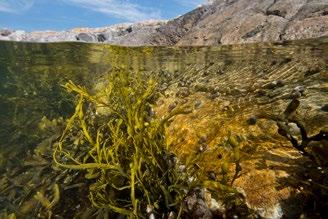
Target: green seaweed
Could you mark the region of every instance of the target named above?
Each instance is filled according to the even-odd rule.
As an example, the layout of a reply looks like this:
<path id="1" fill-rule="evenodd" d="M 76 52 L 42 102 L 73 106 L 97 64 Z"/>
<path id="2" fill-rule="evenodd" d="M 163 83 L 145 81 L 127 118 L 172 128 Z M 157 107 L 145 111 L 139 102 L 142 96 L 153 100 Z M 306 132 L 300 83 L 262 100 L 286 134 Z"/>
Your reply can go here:
<path id="1" fill-rule="evenodd" d="M 85 171 L 85 178 L 90 181 L 89 185 L 89 199 L 93 207 L 100 209 L 109 209 L 113 213 L 124 215 L 130 218 L 145 218 L 152 214 L 161 216 L 168 215 L 171 211 L 176 212 L 179 219 L 183 214 L 183 201 L 189 192 L 197 188 L 207 188 L 218 196 L 219 192 L 233 194 L 237 192 L 228 183 L 228 174 L 223 174 L 227 181 L 221 181 L 209 180 L 202 171 L 197 168 L 197 162 L 203 158 L 202 153 L 195 153 L 182 160 L 172 153 L 169 146 L 166 142 L 165 130 L 175 116 L 193 112 L 188 105 L 178 107 L 171 111 L 165 118 L 158 119 L 148 114 L 156 97 L 157 87 L 155 79 L 148 79 L 137 73 L 129 73 L 118 69 L 109 74 L 107 83 L 100 89 L 92 94 L 83 87 L 75 84 L 71 81 L 64 85 L 68 91 L 77 94 L 77 102 L 74 113 L 68 121 L 60 139 L 55 145 L 53 153 L 53 161 L 59 168 Z M 237 169 L 236 174 L 231 182 L 236 178 L 239 171 L 239 158 L 233 159 Z M 237 145 L 233 151 L 239 150 Z M 154 210 L 147 212 L 147 208 Z"/>
<path id="2" fill-rule="evenodd" d="M 170 213 L 174 212 L 178 218 L 184 218 L 191 214 L 186 208 L 185 203 L 187 198 L 196 191 L 205 188 L 216 198 L 222 200 L 227 207 L 235 205 L 240 200 L 234 198 L 237 193 L 231 186 L 234 180 L 229 178 L 233 173 L 228 171 L 230 163 L 239 164 L 239 159 L 232 154 L 228 159 L 222 166 L 222 176 L 215 179 L 208 177 L 208 173 L 198 167 L 205 158 L 205 153 L 193 153 L 186 157 L 180 157 L 172 152 L 170 146 L 166 141 L 166 129 L 177 115 L 192 113 L 192 106 L 186 105 L 178 106 L 160 119 L 155 116 L 152 108 L 158 97 L 159 90 L 156 82 L 161 80 L 141 73 L 128 72 L 115 68 L 92 91 L 71 81 L 62 86 L 71 94 L 66 97 L 70 99 L 76 98 L 75 109 L 71 117 L 65 121 L 62 117 L 55 119 L 49 119 L 44 116 L 38 124 L 39 132 L 48 137 L 36 146 L 33 155 L 24 164 L 30 175 L 26 178 L 21 175 L 13 175 L 18 182 L 22 180 L 29 182 L 29 191 L 14 191 L 21 183 L 8 188 L 6 179 L 0 188 L 1 192 L 7 196 L 15 194 L 10 200 L 4 200 L 13 206 L 9 212 L 21 216 L 40 215 L 44 217 L 70 216 L 74 215 L 78 217 L 88 215 L 92 217 L 96 215 L 106 218 L 121 215 L 131 218 L 145 218 L 153 215 L 166 218 Z M 72 207 L 81 206 L 80 210 L 67 209 L 67 204 Z M 77 198 L 72 198 L 68 191 L 74 191 Z M 239 150 L 239 146 L 234 146 L 232 153 Z M 36 170 L 40 177 L 33 177 Z M 47 175 L 43 172 L 52 168 Z M 6 214 L 6 209 L 0 212 Z M 88 198 L 90 202 L 84 202 Z"/>
<path id="3" fill-rule="evenodd" d="M 155 80 L 151 79 L 145 82 L 140 75 L 132 75 L 123 71 L 118 71 L 109 75 L 109 82 L 103 90 L 93 96 L 82 87 L 70 82 L 64 86 L 67 90 L 78 94 L 78 99 L 74 114 L 68 121 L 61 137 L 54 149 L 53 158 L 55 164 L 62 168 L 87 171 L 86 178 L 92 181 L 89 190 L 89 198 L 93 206 L 99 208 L 108 208 L 113 212 L 133 218 L 146 217 L 146 205 L 154 207 L 154 212 L 159 215 L 169 213 L 170 211 L 181 212 L 183 198 L 187 196 L 185 192 L 203 184 L 197 181 L 190 182 L 189 178 L 197 174 L 193 170 L 192 159 L 186 163 L 186 167 L 183 173 L 179 170 L 175 155 L 171 153 L 165 139 L 165 127 L 174 116 L 191 112 L 187 106 L 175 109 L 171 113 L 161 120 L 153 119 L 149 120 L 147 113 L 156 89 Z M 83 141 L 72 147 L 70 138 L 77 133 L 82 134 Z M 80 148 L 81 156 L 76 156 L 73 148 Z M 90 119 L 91 109 L 98 115 Z M 97 112 L 101 108 L 102 116 Z M 91 123 L 98 123 L 93 127 Z"/>

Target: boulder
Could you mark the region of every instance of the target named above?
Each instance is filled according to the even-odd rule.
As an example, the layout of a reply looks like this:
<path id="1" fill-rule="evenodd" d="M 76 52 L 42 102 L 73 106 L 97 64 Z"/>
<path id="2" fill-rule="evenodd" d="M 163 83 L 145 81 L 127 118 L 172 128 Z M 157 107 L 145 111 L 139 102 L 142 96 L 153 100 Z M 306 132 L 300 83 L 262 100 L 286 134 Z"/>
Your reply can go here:
<path id="1" fill-rule="evenodd" d="M 88 33 L 81 33 L 76 36 L 77 41 L 90 42 L 96 42 L 98 41 L 96 36 L 93 35 Z"/>
<path id="2" fill-rule="evenodd" d="M 9 36 L 12 32 L 11 30 L 7 29 L 0 29 L 0 36 L 4 36 L 5 37 Z"/>

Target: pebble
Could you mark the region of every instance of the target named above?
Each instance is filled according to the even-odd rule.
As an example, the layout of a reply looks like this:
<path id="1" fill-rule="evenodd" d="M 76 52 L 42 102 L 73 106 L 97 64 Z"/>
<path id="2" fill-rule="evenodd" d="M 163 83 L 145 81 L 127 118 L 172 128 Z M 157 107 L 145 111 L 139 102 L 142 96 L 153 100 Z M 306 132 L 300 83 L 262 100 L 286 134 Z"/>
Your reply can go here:
<path id="1" fill-rule="evenodd" d="M 285 83 L 284 81 L 279 79 L 280 80 L 275 81 L 277 82 L 277 87 L 282 87 L 286 84 Z"/>
<path id="2" fill-rule="evenodd" d="M 225 73 L 220 69 L 218 71 L 217 69 L 217 74 L 221 75 L 221 74 Z"/>
<path id="3" fill-rule="evenodd" d="M 190 94 L 190 93 L 189 89 L 185 88 L 181 88 L 176 94 L 177 97 L 184 98 L 188 97 Z"/>
<path id="4" fill-rule="evenodd" d="M 304 94 L 305 89 L 304 86 L 297 86 L 292 90 L 295 92 L 301 92 L 299 93 Z"/>
<path id="5" fill-rule="evenodd" d="M 255 125 L 257 122 L 257 118 L 255 116 L 251 116 L 247 121 L 248 124 L 251 125 Z"/>
<path id="6" fill-rule="evenodd" d="M 153 212 L 154 208 L 152 205 L 147 205 L 146 212 L 149 214 Z"/>
<path id="7" fill-rule="evenodd" d="M 200 144 L 206 143 L 207 139 L 207 136 L 201 136 L 198 141 L 199 145 Z"/>
<path id="8" fill-rule="evenodd" d="M 185 86 L 185 82 L 184 81 L 180 81 L 179 83 L 178 81 L 178 87 L 184 87 Z"/>
<path id="9" fill-rule="evenodd" d="M 200 145 L 199 144 L 198 151 L 200 153 L 201 153 L 207 150 L 208 146 L 208 145 L 204 143 Z"/>
<path id="10" fill-rule="evenodd" d="M 219 97 L 220 97 L 221 94 L 218 92 L 210 94 L 210 99 L 214 99 L 213 100 Z"/>
<path id="11" fill-rule="evenodd" d="M 200 100 L 196 100 L 194 105 L 195 109 L 199 109 L 201 107 L 202 103 L 202 101 Z"/>
<path id="12" fill-rule="evenodd" d="M 176 219 L 177 217 L 176 213 L 172 211 L 168 214 L 168 219 Z"/>
<path id="13" fill-rule="evenodd" d="M 167 83 L 163 83 L 160 87 L 160 90 L 163 91 L 167 90 L 168 86 L 168 84 Z"/>
<path id="14" fill-rule="evenodd" d="M 208 174 L 209 179 L 214 180 L 216 180 L 216 175 L 214 171 L 209 171 Z"/>
<path id="15" fill-rule="evenodd" d="M 295 92 L 292 92 L 291 97 L 291 99 L 297 99 L 301 97 L 303 95 L 299 92 L 297 91 L 293 91 Z"/>
<path id="16" fill-rule="evenodd" d="M 184 172 L 186 168 L 186 166 L 184 165 L 180 165 L 178 168 L 180 172 Z"/>
<path id="17" fill-rule="evenodd" d="M 174 109 L 175 109 L 177 105 L 174 101 L 174 103 L 171 103 L 168 107 L 168 111 L 170 112 Z"/>
<path id="18" fill-rule="evenodd" d="M 189 183 L 191 183 L 195 181 L 197 179 L 194 177 L 189 177 L 188 180 Z"/>
<path id="19" fill-rule="evenodd" d="M 275 80 L 264 86 L 264 88 L 270 89 L 274 89 L 278 87 L 283 87 L 285 84 L 282 80 L 278 79 L 280 80 Z"/>
<path id="20" fill-rule="evenodd" d="M 220 92 L 220 88 L 219 87 L 215 87 L 213 90 L 214 93 Z"/>
<path id="21" fill-rule="evenodd" d="M 305 90 L 304 86 L 296 86 L 293 90 L 291 96 L 292 99 L 297 99 L 304 95 Z"/>
<path id="22" fill-rule="evenodd" d="M 149 117 L 153 118 L 155 115 L 156 114 L 153 108 L 151 107 L 150 106 L 147 112 Z"/>
<path id="23" fill-rule="evenodd" d="M 160 99 L 162 100 L 160 100 L 155 104 L 158 106 L 160 106 L 164 104 L 164 100 Z"/>

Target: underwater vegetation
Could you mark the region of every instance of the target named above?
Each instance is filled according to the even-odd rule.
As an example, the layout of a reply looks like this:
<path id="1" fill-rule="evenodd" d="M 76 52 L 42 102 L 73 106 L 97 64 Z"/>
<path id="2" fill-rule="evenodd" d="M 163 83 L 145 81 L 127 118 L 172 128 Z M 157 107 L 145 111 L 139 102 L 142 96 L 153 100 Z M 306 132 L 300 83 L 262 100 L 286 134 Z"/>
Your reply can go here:
<path id="1" fill-rule="evenodd" d="M 74 110 L 74 99 L 59 85 L 66 83 L 69 79 L 90 88 L 94 78 L 85 73 L 85 69 L 90 67 L 83 65 L 77 69 L 71 68 L 77 61 L 85 63 L 87 58 L 71 53 L 63 54 L 63 48 L 57 45 L 27 44 L 17 44 L 10 42 L 5 43 L 1 42 L 0 45 L 0 113 L 0 150 L 2 154 L 8 158 L 2 165 L 0 161 L 0 172 L 4 172 L 4 166 L 14 166 L 24 159 L 27 150 L 32 150 L 37 145 L 48 137 L 45 133 L 38 132 L 36 128 L 42 117 L 46 117 L 51 120 L 61 116 L 67 118 Z M 61 55 L 46 58 L 45 54 L 53 54 L 54 52 Z M 53 59 L 60 60 L 61 65 L 52 65 Z M 79 51 L 84 54 L 87 53 L 86 48 L 81 48 Z M 74 45 L 72 49 L 77 49 Z M 10 149 L 15 147 L 15 150 Z"/>
<path id="2" fill-rule="evenodd" d="M 287 45 L 260 45 L 240 47 L 229 46 L 202 48 L 130 48 L 77 44 L 37 45 L 41 60 L 35 58 L 36 62 L 22 58 L 9 57 L 0 60 L 0 79 L 6 83 L 0 83 L 0 218 L 219 218 L 303 218 L 326 218 L 327 188 L 327 86 L 327 45 L 322 42 L 318 48 L 316 41 L 315 45 L 295 43 L 295 47 Z M 22 57 L 35 57 L 34 45 L 27 44 L 34 54 L 24 53 Z"/>
<path id="3" fill-rule="evenodd" d="M 44 117 L 41 121 L 38 128 L 50 131 L 56 139 L 50 142 L 51 147 L 43 152 L 41 147 L 36 147 L 32 157 L 40 162 L 39 166 L 45 166 L 39 171 L 45 171 L 50 168 L 53 172 L 52 180 L 36 185 L 28 195 L 19 197 L 18 207 L 12 209 L 18 216 L 37 215 L 48 218 L 73 216 L 84 217 L 116 217 L 120 215 L 130 218 L 162 217 L 167 218 L 195 218 L 208 215 L 221 215 L 225 214 L 244 215 L 253 214 L 246 206 L 241 195 L 232 186 L 234 180 L 238 177 L 241 170 L 239 154 L 239 144 L 233 136 L 229 136 L 227 143 L 232 147 L 231 154 L 222 164 L 220 176 L 211 175 L 201 169 L 197 164 L 203 157 L 203 153 L 198 150 L 185 158 L 173 153 L 166 141 L 165 129 L 176 116 L 192 113 L 192 109 L 188 104 L 179 106 L 172 110 L 168 115 L 161 119 L 157 118 L 152 109 L 157 97 L 157 85 L 155 80 L 134 72 L 130 73 L 120 70 L 115 70 L 108 75 L 106 83 L 93 92 L 88 91 L 85 87 L 77 85 L 70 81 L 62 86 L 76 97 L 75 112 L 65 123 L 62 118 L 50 121 Z M 62 210 L 67 204 L 81 206 L 74 212 L 67 210 L 70 215 L 64 216 Z M 7 178 L 1 188 L 3 192 L 10 192 Z M 78 188 L 79 193 L 75 193 L 73 198 L 68 195 L 67 190 Z M 235 164 L 235 172 L 229 168 L 229 163 Z M 69 185 L 61 186 L 60 181 L 65 176 L 63 183 Z M 210 204 L 217 200 L 222 204 Z M 31 211 L 31 206 L 39 206 Z M 29 162 L 32 167 L 38 164 Z M 62 132 L 59 136 L 58 129 Z M 45 173 L 40 172 L 41 176 Z"/>
<path id="4" fill-rule="evenodd" d="M 40 132 L 36 132 L 35 128 L 43 116 L 45 116 L 52 119 L 61 116 L 67 117 L 74 110 L 73 103 L 73 99 L 57 84 L 64 83 L 65 79 L 58 75 L 52 75 L 47 71 L 42 68 L 43 72 L 38 74 L 25 73 L 19 74 L 15 74 L 14 71 L 4 72 L 2 76 L 6 78 L 5 82 L 0 86 L 0 93 L 1 113 L 0 117 L 1 121 L 0 130 L 0 145 L 1 151 L 5 154 L 11 154 L 11 157 L 16 157 L 11 153 L 17 153 L 17 157 L 24 157 L 24 152 L 34 147 L 48 136 Z M 12 161 L 8 159 L 6 162 L 13 165 L 19 161 L 17 159 Z M 9 147 L 15 147 L 18 149 L 13 151 Z M 2 170 L 1 163 L 0 165 L 0 173 Z M 19 153 L 23 151 L 23 155 Z"/>
<path id="5" fill-rule="evenodd" d="M 66 127 L 59 141 L 55 146 L 53 156 L 54 161 L 60 168 L 77 170 L 85 172 L 85 178 L 90 181 L 88 197 L 93 207 L 101 209 L 108 209 L 112 212 L 132 218 L 144 218 L 151 215 L 156 215 L 160 217 L 166 217 L 170 214 L 175 214 L 178 219 L 185 215 L 183 201 L 189 193 L 197 189 L 206 188 L 216 193 L 237 193 L 228 184 L 227 176 L 229 167 L 222 166 L 223 179 L 221 182 L 205 178 L 195 164 L 202 155 L 196 153 L 181 161 L 176 154 L 172 153 L 165 140 L 165 128 L 176 115 L 191 113 L 190 107 L 186 106 L 178 107 L 161 120 L 154 118 L 151 112 L 154 99 L 156 85 L 153 79 L 146 81 L 139 76 L 129 74 L 123 71 L 119 71 L 111 74 L 106 86 L 101 92 L 91 95 L 82 87 L 70 82 L 64 86 L 70 92 L 77 93 L 78 101 L 74 115 L 68 121 Z M 230 137 L 233 147 L 238 148 L 238 144 Z M 72 142 L 73 137 L 80 133 L 80 137 Z M 240 166 L 236 165 L 236 174 L 238 174 Z M 236 148 L 235 153 L 236 160 L 238 160 L 238 153 Z M 98 111 L 102 111 L 102 116 Z"/>

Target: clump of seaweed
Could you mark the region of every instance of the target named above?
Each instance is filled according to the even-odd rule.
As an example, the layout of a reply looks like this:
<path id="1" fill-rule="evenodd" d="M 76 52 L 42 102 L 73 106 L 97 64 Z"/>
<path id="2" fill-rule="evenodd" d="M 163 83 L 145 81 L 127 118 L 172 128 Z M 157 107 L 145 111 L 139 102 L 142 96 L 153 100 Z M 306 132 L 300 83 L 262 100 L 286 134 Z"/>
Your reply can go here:
<path id="1" fill-rule="evenodd" d="M 148 114 L 155 91 L 156 85 L 155 81 L 151 79 L 145 83 L 141 76 L 134 78 L 128 73 L 119 71 L 109 77 L 109 82 L 102 91 L 94 95 L 90 94 L 86 89 L 71 82 L 67 83 L 64 87 L 70 92 L 78 93 L 78 102 L 73 115 L 68 121 L 65 129 L 54 149 L 53 158 L 55 164 L 62 168 L 85 171 L 85 178 L 90 179 L 89 192 L 89 199 L 94 207 L 101 209 L 109 209 L 114 213 L 127 216 L 131 218 L 141 218 L 152 215 L 167 215 L 171 212 L 177 213 L 177 218 L 181 217 L 183 208 L 182 204 L 187 192 L 199 186 L 203 186 L 205 182 L 189 179 L 198 177 L 193 164 L 197 156 L 188 158 L 185 163 L 183 173 L 179 166 L 177 156 L 170 152 L 165 140 L 164 129 L 174 116 L 191 112 L 187 106 L 174 109 L 171 113 L 161 120 L 150 118 Z M 72 141 L 76 135 L 80 136 L 79 140 Z M 219 183 L 212 182 L 211 185 L 219 186 Z"/>
<path id="2" fill-rule="evenodd" d="M 21 168 L 7 174 L 0 182 L 0 190 L 6 198 L 0 202 L 4 209 L 0 213 L 0 217 L 8 217 L 9 213 L 24 217 L 37 215 L 43 218 L 60 217 L 74 217 L 85 218 L 94 217 L 115 218 L 119 215 L 131 218 L 199 218 L 208 214 L 209 218 L 238 215 L 242 217 L 252 214 L 245 204 L 244 197 L 232 188 L 233 181 L 240 175 L 239 143 L 231 133 L 227 139 L 226 145 L 232 149 L 230 155 L 219 160 L 222 165 L 219 175 L 212 171 L 203 170 L 198 164 L 204 161 L 206 152 L 195 152 L 184 157 L 173 153 L 166 139 L 166 128 L 177 115 L 192 113 L 192 107 L 186 105 L 179 105 L 170 111 L 165 117 L 157 118 L 152 106 L 157 100 L 159 90 L 155 81 L 148 76 L 115 69 L 108 74 L 108 82 L 102 83 L 92 92 L 70 81 L 62 87 L 77 96 L 74 114 L 65 122 L 63 118 L 49 120 L 44 116 L 37 127 L 49 137 L 40 143 Z M 21 190 L 21 183 L 27 184 L 27 189 Z M 229 167 L 232 162 L 235 166 L 235 172 Z M 16 182 L 11 187 L 9 182 Z M 24 170 L 26 174 L 19 174 Z"/>
<path id="3" fill-rule="evenodd" d="M 161 119 L 155 118 L 152 112 L 152 105 L 156 98 L 156 84 L 154 79 L 148 80 L 139 75 L 129 73 L 118 70 L 109 75 L 108 83 L 98 92 L 91 94 L 84 88 L 75 84 L 71 81 L 64 86 L 69 92 L 77 93 L 78 99 L 74 114 L 68 121 L 61 137 L 54 147 L 53 156 L 54 163 L 61 168 L 81 171 L 85 171 L 85 177 L 89 182 L 89 199 L 93 207 L 100 209 L 109 209 L 112 215 L 124 215 L 130 218 L 142 218 L 155 216 L 167 218 L 171 214 L 175 214 L 177 218 L 183 217 L 186 212 L 185 205 L 187 196 L 203 187 L 217 194 L 214 196 L 222 199 L 233 198 L 233 194 L 238 194 L 230 185 L 237 178 L 240 171 L 238 152 L 239 148 L 233 137 L 229 137 L 229 142 L 234 149 L 234 162 L 236 166 L 236 172 L 232 180 L 228 179 L 228 168 L 227 163 L 222 168 L 222 175 L 225 180 L 219 180 L 209 177 L 198 168 L 197 161 L 203 158 L 202 153 L 196 153 L 180 160 L 177 155 L 171 152 L 165 138 L 165 129 L 176 115 L 191 113 L 191 107 L 185 105 L 175 108 L 165 117 Z M 226 193 L 231 195 L 221 196 L 217 193 Z"/>

